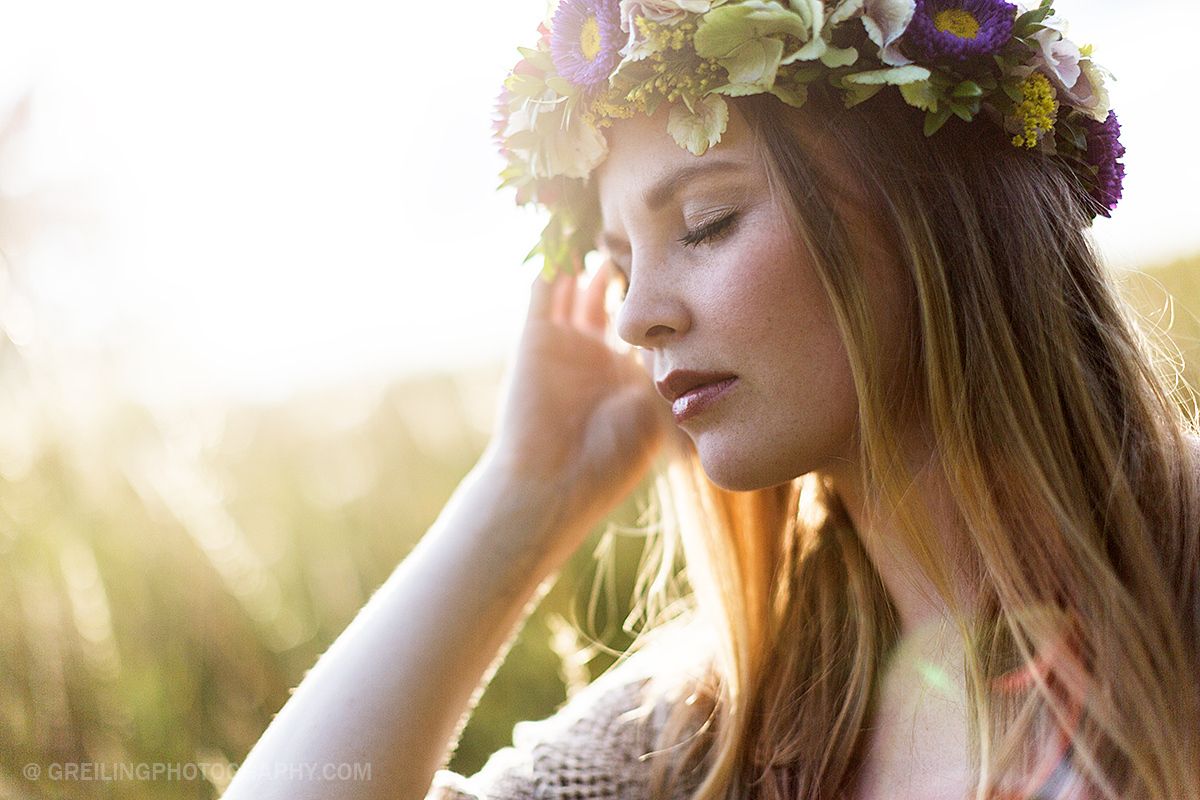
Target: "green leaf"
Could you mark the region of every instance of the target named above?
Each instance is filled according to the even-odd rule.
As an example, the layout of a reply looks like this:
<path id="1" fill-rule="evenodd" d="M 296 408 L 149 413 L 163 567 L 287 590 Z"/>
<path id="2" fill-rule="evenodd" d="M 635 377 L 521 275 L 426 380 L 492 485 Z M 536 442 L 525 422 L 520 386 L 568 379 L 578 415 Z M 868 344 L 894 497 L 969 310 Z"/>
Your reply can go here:
<path id="1" fill-rule="evenodd" d="M 531 96 L 541 92 L 545 87 L 545 83 L 542 79 L 528 75 L 511 75 L 504 82 L 504 86 L 511 91 L 515 93 Z"/>
<path id="2" fill-rule="evenodd" d="M 730 84 L 746 84 L 756 86 L 757 90 L 749 93 L 753 94 L 765 91 L 773 84 L 782 57 L 784 46 L 781 40 L 773 38 L 745 41 L 727 56 L 718 59 L 719 63 L 727 70 Z"/>
<path id="3" fill-rule="evenodd" d="M 845 81 L 851 84 L 863 84 L 867 85 L 884 84 L 901 85 L 918 81 L 925 81 L 931 78 L 932 73 L 926 68 L 915 65 L 905 66 L 874 70 L 851 74 L 845 77 Z"/>
<path id="4" fill-rule="evenodd" d="M 543 244 L 540 239 L 537 244 L 530 250 L 523 260 L 523 263 L 527 262 L 535 257 L 543 251 Z"/>
<path id="5" fill-rule="evenodd" d="M 723 86 L 714 88 L 710 90 L 712 93 L 732 97 L 752 96 L 762 94 L 766 91 L 766 87 L 758 84 L 736 83 L 731 83 Z"/>
<path id="6" fill-rule="evenodd" d="M 669 132 L 678 144 L 697 156 L 703 155 L 709 147 L 716 144 L 725 130 L 728 120 L 728 106 L 723 98 L 715 94 L 706 95 L 697 105 L 694 112 L 682 104 L 676 103 L 671 106 L 667 127 Z"/>
<path id="7" fill-rule="evenodd" d="M 952 77 L 941 72 L 932 72 L 928 79 L 933 86 L 940 88 L 947 89 L 956 84 L 955 81 Z"/>
<path id="8" fill-rule="evenodd" d="M 814 37 L 811 22 L 806 25 L 804 19 L 798 14 L 773 1 L 748 0 L 740 3 L 726 5 L 713 9 L 704 15 L 694 36 L 693 41 L 696 53 L 703 58 L 727 58 L 747 42 L 776 37 L 789 36 L 800 42 L 807 42 Z"/>
<path id="9" fill-rule="evenodd" d="M 998 95 L 989 98 L 989 102 L 999 113 L 1001 117 L 1012 117 L 1016 115 L 1016 104 L 1012 103 L 1005 95 Z"/>
<path id="10" fill-rule="evenodd" d="M 922 110 L 931 111 L 936 110 L 938 106 L 938 95 L 929 81 L 917 81 L 901 85 L 899 90 L 907 103 Z"/>
<path id="11" fill-rule="evenodd" d="M 811 61 L 815 59 L 822 58 L 823 64 L 829 47 L 825 39 L 819 36 L 815 36 L 794 52 L 782 59 L 782 63 L 786 65 L 799 61 Z"/>
<path id="12" fill-rule="evenodd" d="M 928 112 L 925 119 L 924 128 L 924 132 L 926 136 L 931 136 L 939 130 L 951 116 L 952 110 L 947 106 L 942 106 L 936 111 Z"/>
<path id="13" fill-rule="evenodd" d="M 854 48 L 840 48 L 828 45 L 820 56 L 821 63 L 826 67 L 833 69 L 840 67 L 850 66 L 854 64 L 858 57 L 858 51 Z"/>
<path id="14" fill-rule="evenodd" d="M 806 65 L 798 67 L 792 67 L 788 73 L 794 81 L 802 83 L 808 83 L 826 75 L 829 70 L 823 65 Z"/>
<path id="15" fill-rule="evenodd" d="M 558 95 L 563 96 L 569 96 L 577 94 L 577 90 L 567 80 L 556 75 L 552 75 L 545 80 L 545 85 Z"/>
<path id="16" fill-rule="evenodd" d="M 803 106 L 807 98 L 807 86 L 803 84 L 798 85 L 794 84 L 785 84 L 777 83 L 770 92 L 775 96 L 788 105 L 798 108 Z"/>
<path id="17" fill-rule="evenodd" d="M 1064 139 L 1080 151 L 1086 151 L 1087 147 L 1086 136 L 1082 131 L 1070 122 L 1066 120 L 1060 119 L 1056 127 L 1059 129 L 1060 139 Z"/>
<path id="18" fill-rule="evenodd" d="M 973 114 L 968 107 L 958 103 L 951 103 L 950 107 L 953 113 L 965 121 L 969 122 L 973 119 Z"/>
<path id="19" fill-rule="evenodd" d="M 1014 31 L 1022 31 L 1029 26 L 1034 25 L 1040 25 L 1052 12 L 1052 6 L 1044 2 L 1039 8 L 1021 14 L 1014 23 Z"/>
<path id="20" fill-rule="evenodd" d="M 871 98 L 883 88 L 884 84 L 861 84 L 851 83 L 843 85 L 845 89 L 844 102 L 846 108 L 852 107 Z"/>
<path id="21" fill-rule="evenodd" d="M 532 66 L 546 73 L 552 73 L 555 71 L 553 62 L 550 54 L 540 50 L 531 48 L 519 47 L 517 48 L 525 60 Z"/>
<path id="22" fill-rule="evenodd" d="M 983 95 L 983 90 L 976 82 L 969 80 L 964 80 L 955 87 L 952 94 L 955 98 L 978 97 Z"/>
<path id="23" fill-rule="evenodd" d="M 503 180 L 497 189 L 505 188 L 509 186 L 517 186 L 525 184 L 528 178 L 527 169 L 522 165 L 513 165 L 509 164 L 498 176 Z"/>

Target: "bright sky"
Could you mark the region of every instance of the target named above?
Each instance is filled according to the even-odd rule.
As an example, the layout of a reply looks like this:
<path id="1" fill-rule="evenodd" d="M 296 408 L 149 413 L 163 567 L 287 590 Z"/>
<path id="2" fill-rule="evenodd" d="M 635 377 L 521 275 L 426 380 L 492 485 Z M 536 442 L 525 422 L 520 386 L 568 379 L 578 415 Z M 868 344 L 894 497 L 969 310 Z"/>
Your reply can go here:
<path id="1" fill-rule="evenodd" d="M 136 348 L 144 357 L 132 380 L 150 394 L 204 386 L 242 399 L 274 400 L 306 387 L 492 361 L 506 353 L 519 327 L 526 291 L 536 267 L 520 266 L 542 220 L 515 209 L 510 192 L 494 192 L 500 161 L 490 141 L 493 100 L 519 45 L 533 44 L 545 0 L 459 0 L 455 3 L 358 0 L 331 3 L 267 0 L 207 0 L 203 3 L 154 0 L 42 0 L 8 4 L 0 28 L 0 114 L 32 89 L 29 160 L 0 166 L 0 180 L 10 192 L 53 184 L 80 203 L 100 233 L 92 237 L 60 236 L 28 257 L 27 286 L 40 300 L 42 333 L 77 342 Z M 1112 91 L 1128 147 L 1126 197 L 1114 220 L 1099 222 L 1096 232 L 1113 261 L 1137 264 L 1200 250 L 1199 160 L 1191 157 L 1200 111 L 1179 88 L 1191 51 L 1163 31 L 1200 29 L 1200 6 L 1183 1 L 1058 0 L 1059 13 L 1072 20 L 1072 39 L 1097 43 L 1096 59 L 1118 75 Z"/>

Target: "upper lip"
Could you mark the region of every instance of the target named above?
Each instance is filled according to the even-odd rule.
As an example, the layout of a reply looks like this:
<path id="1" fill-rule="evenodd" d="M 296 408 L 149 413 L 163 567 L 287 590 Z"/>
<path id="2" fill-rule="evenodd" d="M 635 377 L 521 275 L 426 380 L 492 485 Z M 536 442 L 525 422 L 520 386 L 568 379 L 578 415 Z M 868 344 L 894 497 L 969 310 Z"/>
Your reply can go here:
<path id="1" fill-rule="evenodd" d="M 674 402 L 678 398 L 702 386 L 716 383 L 736 377 L 733 373 L 714 371 L 688 370 L 681 369 L 672 371 L 660 380 L 656 381 L 656 387 L 659 393 L 670 402 Z"/>

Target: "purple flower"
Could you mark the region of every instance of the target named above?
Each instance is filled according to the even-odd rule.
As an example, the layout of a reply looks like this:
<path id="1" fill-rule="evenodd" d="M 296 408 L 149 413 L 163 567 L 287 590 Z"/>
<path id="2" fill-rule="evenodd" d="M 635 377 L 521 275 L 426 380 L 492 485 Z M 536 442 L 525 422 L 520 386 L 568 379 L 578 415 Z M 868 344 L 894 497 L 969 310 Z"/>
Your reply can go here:
<path id="1" fill-rule="evenodd" d="M 1122 196 L 1122 186 L 1125 170 L 1120 160 L 1125 153 L 1125 147 L 1119 142 L 1120 126 L 1114 112 L 1110 111 L 1102 123 L 1084 115 L 1080 117 L 1079 122 L 1085 130 L 1087 145 L 1084 160 L 1095 169 L 1096 174 L 1092 180 L 1093 186 L 1089 193 L 1100 206 L 1099 213 L 1108 217 Z"/>
<path id="2" fill-rule="evenodd" d="M 620 22 L 618 0 L 563 0 L 552 19 L 550 46 L 552 58 L 559 75 L 577 88 L 589 93 L 595 92 L 606 83 L 620 60 L 619 49 L 624 43 Z"/>
<path id="3" fill-rule="evenodd" d="M 990 55 L 998 51 L 1011 37 L 1017 10 L 1016 6 L 1002 0 L 916 0 L 914 15 L 905 35 L 907 53 L 917 62 L 955 62 Z"/>

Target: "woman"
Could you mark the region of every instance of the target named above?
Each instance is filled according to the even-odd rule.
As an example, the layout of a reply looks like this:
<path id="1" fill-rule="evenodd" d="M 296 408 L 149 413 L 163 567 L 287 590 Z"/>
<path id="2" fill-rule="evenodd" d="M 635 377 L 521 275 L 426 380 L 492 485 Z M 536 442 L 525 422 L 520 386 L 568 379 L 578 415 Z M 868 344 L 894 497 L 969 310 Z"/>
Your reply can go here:
<path id="1" fill-rule="evenodd" d="M 1067 39 L 1047 3 L 1029 13 L 995 0 L 792 2 L 691 0 L 565 0 L 506 85 L 500 136 L 520 198 L 552 209 L 540 249 L 554 278 L 538 281 L 497 438 L 433 529 L 307 678 L 245 764 L 228 796 L 424 796 L 476 688 L 542 585 L 599 519 L 638 483 L 676 427 L 689 437 L 667 469 L 663 498 L 680 532 L 696 607 L 548 722 L 524 728 L 473 783 L 440 773 L 433 797 L 1200 798 L 1200 485 L 1187 423 L 1096 262 L 1084 230 L 1120 198 L 1121 151 L 1099 68 Z M 613 270 L 627 288 L 615 331 L 642 352 L 644 368 L 605 345 L 604 293 Z M 370 762 L 371 781 L 322 781 L 280 764 Z M 610 263 L 583 290 L 569 274 L 598 240 Z"/>

